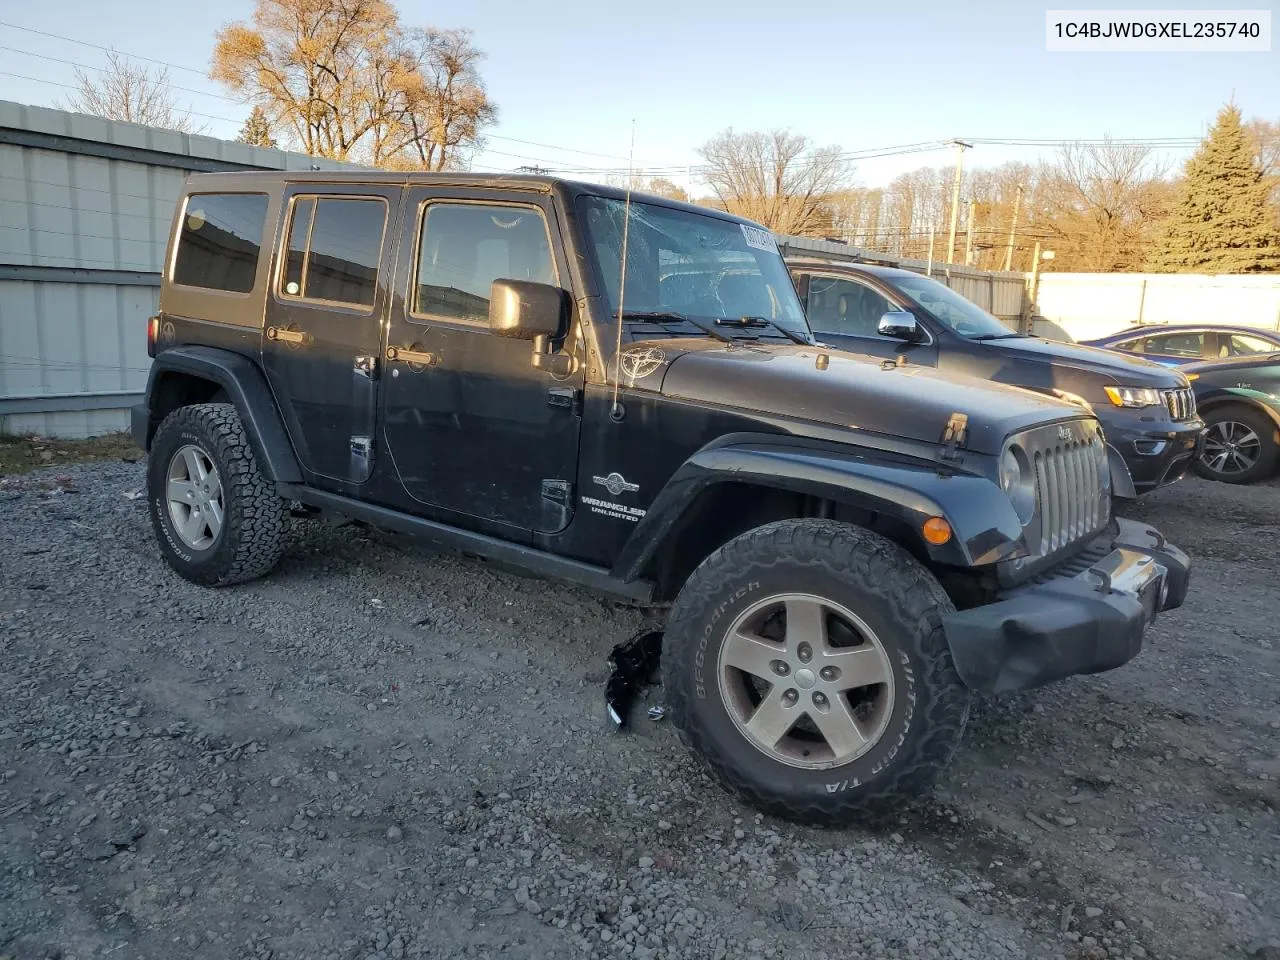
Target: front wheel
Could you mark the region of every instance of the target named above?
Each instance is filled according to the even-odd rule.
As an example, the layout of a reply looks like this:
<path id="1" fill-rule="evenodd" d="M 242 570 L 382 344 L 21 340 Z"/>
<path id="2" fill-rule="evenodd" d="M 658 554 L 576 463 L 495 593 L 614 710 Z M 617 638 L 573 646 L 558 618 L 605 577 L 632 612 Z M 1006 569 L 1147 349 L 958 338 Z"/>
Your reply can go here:
<path id="1" fill-rule="evenodd" d="M 1238 484 L 1248 484 L 1264 479 L 1274 473 L 1280 453 L 1280 445 L 1277 441 L 1277 428 L 1270 418 L 1260 411 L 1235 403 L 1211 409 L 1203 415 L 1205 426 L 1200 453 L 1193 466 L 1197 473 L 1207 479 Z"/>
<path id="2" fill-rule="evenodd" d="M 893 798 L 923 794 L 948 763 L 962 736 L 970 698 L 955 671 L 940 620 L 953 607 L 939 583 L 913 558 L 894 543 L 859 527 L 827 520 L 789 520 L 769 524 L 738 537 L 709 556 L 690 577 L 673 606 L 666 631 L 663 660 L 666 695 L 683 738 L 722 782 L 759 808 L 802 822 L 839 823 L 878 809 Z"/>

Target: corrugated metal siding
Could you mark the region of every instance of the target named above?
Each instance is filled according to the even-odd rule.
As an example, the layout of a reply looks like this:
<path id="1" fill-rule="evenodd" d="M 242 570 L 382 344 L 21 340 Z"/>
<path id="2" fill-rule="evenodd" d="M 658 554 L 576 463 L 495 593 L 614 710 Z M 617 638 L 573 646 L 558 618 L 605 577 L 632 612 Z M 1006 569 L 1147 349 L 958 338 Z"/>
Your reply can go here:
<path id="1" fill-rule="evenodd" d="M 150 362 L 145 349 L 145 322 L 157 306 L 159 276 L 174 206 L 189 170 L 247 168 L 300 170 L 345 168 L 351 166 L 308 156 L 0 101 L 0 432 L 79 436 L 127 426 L 126 408 L 144 388 Z M 21 278 L 30 268 L 43 268 L 60 280 Z M 85 271 L 82 276 L 64 273 L 69 268 Z M 121 272 L 95 277 L 93 271 Z"/>

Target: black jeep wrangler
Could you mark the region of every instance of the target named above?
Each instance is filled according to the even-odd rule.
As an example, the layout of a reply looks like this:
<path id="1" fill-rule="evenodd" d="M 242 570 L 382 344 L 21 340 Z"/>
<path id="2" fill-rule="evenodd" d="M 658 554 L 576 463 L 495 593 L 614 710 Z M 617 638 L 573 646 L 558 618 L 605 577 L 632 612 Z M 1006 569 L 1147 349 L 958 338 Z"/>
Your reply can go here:
<path id="1" fill-rule="evenodd" d="M 1110 472 L 1098 422 L 1075 404 L 914 364 L 878 360 L 817 347 L 772 235 L 755 225 L 713 210 L 545 177 L 367 173 L 212 174 L 191 176 L 175 214 L 158 315 L 151 319 L 148 400 L 134 411 L 133 433 L 147 451 L 150 513 L 164 557 L 182 577 L 217 586 L 264 576 L 277 561 L 291 501 L 665 610 L 664 694 L 682 734 L 722 781 L 762 808 L 805 821 L 839 821 L 872 803 L 925 789 L 951 757 L 964 729 L 971 690 L 1008 691 L 1116 667 L 1136 656 L 1152 617 L 1183 602 L 1190 577 L 1187 557 L 1152 528 L 1111 518 Z"/>

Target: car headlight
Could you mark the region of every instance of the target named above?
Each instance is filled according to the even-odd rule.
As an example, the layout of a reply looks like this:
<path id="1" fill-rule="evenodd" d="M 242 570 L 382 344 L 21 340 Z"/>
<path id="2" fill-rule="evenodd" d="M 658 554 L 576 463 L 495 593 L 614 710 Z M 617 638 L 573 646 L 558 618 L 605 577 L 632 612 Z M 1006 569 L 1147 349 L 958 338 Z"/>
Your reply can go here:
<path id="1" fill-rule="evenodd" d="M 1034 514 L 1036 503 L 1035 480 L 1031 464 L 1024 450 L 1016 443 L 1006 448 L 1001 457 L 999 468 L 999 480 L 1001 488 L 1009 499 L 1023 526 L 1029 524 Z"/>
<path id="2" fill-rule="evenodd" d="M 1105 386 L 1104 390 L 1111 403 L 1118 407 L 1138 408 L 1162 405 L 1164 401 L 1159 390 L 1151 388 Z"/>

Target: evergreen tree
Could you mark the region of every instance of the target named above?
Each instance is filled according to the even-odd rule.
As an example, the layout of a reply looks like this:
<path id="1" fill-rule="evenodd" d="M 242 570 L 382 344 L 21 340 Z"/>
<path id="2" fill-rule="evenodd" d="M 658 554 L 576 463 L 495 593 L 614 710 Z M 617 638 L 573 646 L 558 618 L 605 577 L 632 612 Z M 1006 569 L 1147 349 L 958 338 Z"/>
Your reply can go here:
<path id="1" fill-rule="evenodd" d="M 254 106 L 249 116 L 245 122 L 237 138 L 239 142 L 245 143 L 253 146 L 277 149 L 278 144 L 276 139 L 272 136 L 270 123 L 265 113 L 260 106 Z"/>
<path id="2" fill-rule="evenodd" d="M 1186 166 L 1179 199 L 1170 220 L 1161 253 L 1153 259 L 1152 267 L 1163 272 L 1232 273 L 1280 270 L 1280 234 L 1274 226 L 1268 203 L 1269 186 L 1248 135 L 1241 122 L 1241 112 L 1233 103 L 1222 108 L 1210 133 Z"/>

